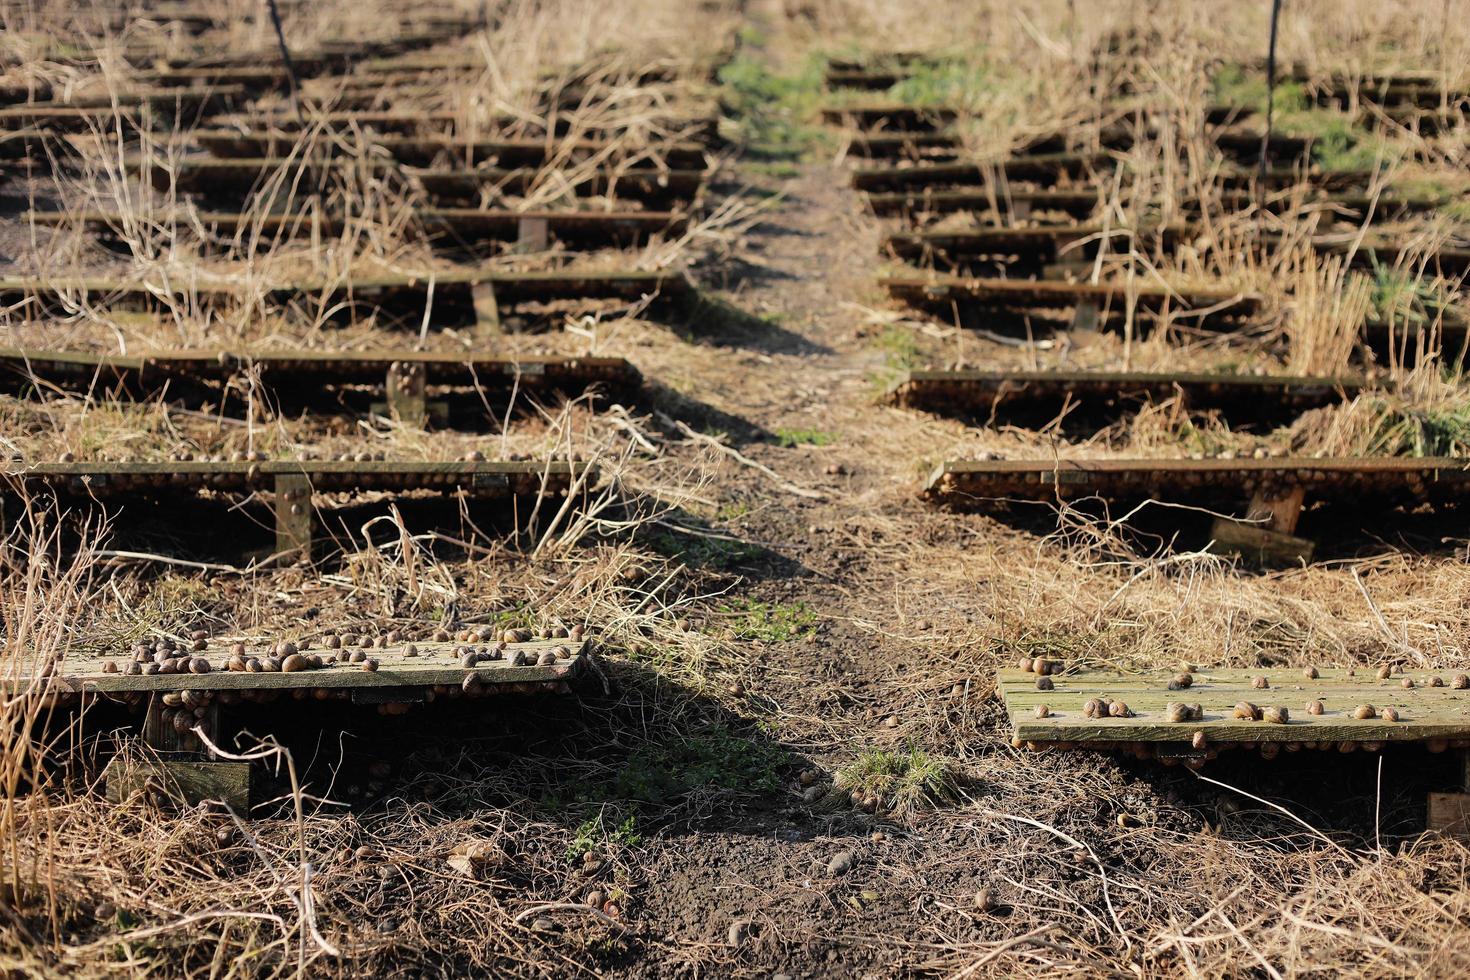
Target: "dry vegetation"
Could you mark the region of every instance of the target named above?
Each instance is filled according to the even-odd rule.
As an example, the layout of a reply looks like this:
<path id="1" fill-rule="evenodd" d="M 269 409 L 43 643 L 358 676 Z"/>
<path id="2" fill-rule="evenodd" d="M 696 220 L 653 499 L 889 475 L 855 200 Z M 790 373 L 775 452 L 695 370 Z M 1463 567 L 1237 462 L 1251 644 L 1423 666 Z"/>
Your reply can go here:
<path id="1" fill-rule="evenodd" d="M 338 628 L 586 624 L 599 640 L 596 669 L 576 698 L 454 704 L 401 717 L 343 716 L 326 733 L 283 710 L 249 717 L 226 749 L 257 758 L 268 790 L 254 813 L 233 815 L 140 796 L 114 807 L 101 798 L 101 766 L 115 754 L 144 754 L 133 716 L 102 704 L 83 727 L 24 686 L 2 704 L 0 968 L 21 975 L 981 976 L 989 974 L 1462 976 L 1470 966 L 1465 845 L 1421 834 L 1424 792 L 1450 777 L 1443 762 L 1414 752 L 1259 764 L 1224 759 L 1199 775 L 1092 755 L 1017 753 L 993 686 L 995 666 L 1031 654 L 1119 664 L 1463 666 L 1470 661 L 1464 528 L 1401 515 L 1381 537 L 1329 540 L 1317 565 L 1263 574 L 1202 550 L 1141 516 L 1049 508 L 1006 520 L 934 511 L 917 498 L 918 477 L 937 460 L 984 452 L 1008 455 L 1466 454 L 1470 413 L 1456 363 L 1433 356 L 1438 325 L 1470 310 L 1421 256 L 1465 234 L 1453 208 L 1370 229 L 1418 243 L 1393 269 L 1363 270 L 1309 247 L 1311 236 L 1359 230 L 1307 206 L 1262 215 L 1222 203 L 1227 163 L 1201 133 L 1223 65 L 1260 70 L 1268 5 L 1029 2 L 515 0 L 485 5 L 498 26 L 403 58 L 452 58 L 454 66 L 395 80 L 394 113 L 446 113 L 445 131 L 607 141 L 585 160 L 553 154 L 520 194 L 483 193 L 480 208 L 627 208 L 627 198 L 570 193 L 598 166 L 660 167 L 662 146 L 694 136 L 700 113 L 724 112 L 712 188 L 690 206 L 690 230 L 627 249 L 445 252 L 424 239 L 421 190 L 374 167 L 375 148 L 328 117 L 351 86 L 310 78 L 302 125 L 283 96 L 235 112 L 230 125 L 277 126 L 291 143 L 285 162 L 240 203 L 254 229 L 220 239 L 186 194 L 137 180 L 133 158 L 181 164 L 206 118 L 134 133 L 128 108 L 45 144 L 50 165 L 0 173 L 0 276 L 101 274 L 178 291 L 148 316 L 81 300 L 65 311 L 0 310 L 7 345 L 134 353 L 200 345 L 626 355 L 649 382 L 637 402 L 492 405 L 483 432 L 413 430 L 386 419 L 215 413 L 105 398 L 0 396 L 0 445 L 12 459 L 165 459 L 263 450 L 274 457 L 368 451 L 399 459 L 573 455 L 600 461 L 606 478 L 583 515 L 545 515 L 522 535 L 482 529 L 468 513 L 428 531 L 394 509 L 365 522 L 320 565 L 287 567 L 183 550 L 193 528 L 132 529 L 127 512 L 80 527 L 36 502 L 6 497 L 0 559 L 5 679 L 111 654 L 144 637 L 211 633 L 293 638 Z M 1260 328 L 1240 337 L 1176 328 L 1031 339 L 966 328 L 894 306 L 874 286 L 882 225 L 849 190 L 846 138 L 817 120 L 826 57 L 866 58 L 879 52 L 924 51 L 943 61 L 886 95 L 958 105 L 966 155 L 992 162 L 1046 133 L 1087 149 L 1134 104 L 1161 120 L 1134 140 L 1090 221 L 1121 230 L 1090 272 L 1099 281 L 1223 283 L 1264 296 Z M 951 365 L 1368 374 L 1379 386 L 1275 431 L 1238 431 L 1167 401 L 1093 432 L 975 426 L 882 405 L 876 394 L 898 369 Z M 689 270 L 709 301 L 661 320 L 642 303 L 543 311 L 536 329 L 499 334 L 270 310 L 261 297 L 272 282 L 460 268 Z M 135 91 L 133 51 L 274 53 L 260 4 L 209 0 L 216 26 L 196 37 L 140 21 L 106 30 L 101 9 L 5 5 L 0 83 L 47 84 L 61 97 Z M 1318 79 L 1337 71 L 1442 70 L 1447 87 L 1469 85 L 1470 21 L 1454 3 L 1286 3 L 1281 59 Z M 1425 136 L 1390 128 L 1347 149 L 1394 160 L 1368 192 L 1462 194 L 1467 128 Z M 293 48 L 390 35 L 417 16 L 474 17 L 478 6 L 357 3 L 282 4 Z M 1423 329 L 1402 354 L 1366 351 L 1357 338 L 1374 315 Z M 337 232 L 274 237 L 260 222 L 279 213 L 348 216 Z M 1185 249 L 1162 252 L 1125 232 L 1187 218 L 1196 228 Z M 230 282 L 240 298 L 215 310 L 189 293 L 200 281 Z M 104 249 L 82 213 L 112 211 L 115 245 Z M 343 162 L 320 186 L 302 187 L 328 145 Z M 57 229 L 26 221 L 33 207 L 67 214 Z M 1125 39 L 1129 57 L 1098 60 L 1110 37 Z M 1281 126 L 1339 126 L 1302 110 Z M 1264 229 L 1287 244 L 1264 251 L 1252 244 Z"/>

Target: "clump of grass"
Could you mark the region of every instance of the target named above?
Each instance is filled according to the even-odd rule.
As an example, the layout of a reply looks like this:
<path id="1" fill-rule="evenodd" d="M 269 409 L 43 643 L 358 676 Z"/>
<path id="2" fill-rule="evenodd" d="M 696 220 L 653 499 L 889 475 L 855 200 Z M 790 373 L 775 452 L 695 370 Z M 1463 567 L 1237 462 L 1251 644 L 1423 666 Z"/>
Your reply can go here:
<path id="1" fill-rule="evenodd" d="M 991 89 L 994 83 L 989 65 L 958 61 L 945 61 L 936 63 L 921 61 L 912 65 L 909 76 L 890 88 L 889 97 L 896 102 L 920 105 L 937 105 L 968 104 Z"/>
<path id="2" fill-rule="evenodd" d="M 1363 326 L 1374 306 L 1374 284 L 1368 277 L 1348 271 L 1343 262 L 1336 258 L 1319 258 L 1315 251 L 1309 249 L 1304 256 L 1297 282 L 1292 312 L 1286 328 L 1290 349 L 1289 366 L 1297 374 L 1334 376 L 1345 371 L 1358 342 Z"/>
<path id="3" fill-rule="evenodd" d="M 839 768 L 835 774 L 834 787 L 839 790 L 859 794 L 864 801 L 872 801 L 875 807 L 899 816 L 911 815 L 921 809 L 933 809 L 953 802 L 959 798 L 959 775 L 951 764 L 916 747 L 903 750 L 868 749 L 851 762 Z"/>
<path id="4" fill-rule="evenodd" d="M 608 825 L 606 811 L 600 810 L 597 815 L 588 819 L 578 826 L 566 850 L 567 861 L 579 862 L 585 855 L 599 850 L 637 848 L 642 841 L 642 836 L 637 830 L 637 815 L 629 815 L 619 823 Z"/>
<path id="5" fill-rule="evenodd" d="M 721 69 L 718 76 L 726 113 L 736 130 L 736 139 L 745 145 L 747 155 L 766 162 L 803 160 L 824 138 L 823 132 L 812 123 L 822 93 L 822 61 L 814 57 L 807 60 L 796 73 L 779 74 L 758 56 L 743 51 Z"/>
<path id="6" fill-rule="evenodd" d="M 718 611 L 732 619 L 731 631 L 735 639 L 771 642 L 788 642 L 804 638 L 814 631 L 817 618 L 815 611 L 805 602 L 785 603 L 769 603 L 752 599 L 746 599 L 721 606 Z"/>
<path id="7" fill-rule="evenodd" d="M 775 430 L 778 445 L 784 448 L 792 448 L 803 445 L 824 446 L 834 443 L 837 437 L 831 433 L 809 428 L 787 428 L 783 427 Z"/>
<path id="8" fill-rule="evenodd" d="M 1226 64 L 1213 77 L 1213 97 L 1216 103 L 1252 109 L 1263 113 L 1266 109 L 1269 87 L 1264 72 L 1257 70 L 1248 70 L 1238 64 Z M 1299 82 L 1278 82 L 1271 97 L 1275 112 L 1283 113 L 1307 110 L 1308 102 L 1304 88 Z"/>

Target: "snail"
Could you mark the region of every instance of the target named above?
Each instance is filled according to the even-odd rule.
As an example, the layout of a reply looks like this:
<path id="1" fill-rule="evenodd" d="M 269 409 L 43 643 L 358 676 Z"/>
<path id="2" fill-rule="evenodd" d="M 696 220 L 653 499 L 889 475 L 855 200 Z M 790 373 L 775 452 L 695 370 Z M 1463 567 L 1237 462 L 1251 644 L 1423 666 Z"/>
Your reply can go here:
<path id="1" fill-rule="evenodd" d="M 1308 714 L 1319 716 L 1324 713 L 1325 707 L 1322 701 L 1318 700 L 1314 700 L 1307 703 L 1305 709 Z"/>
<path id="2" fill-rule="evenodd" d="M 104 662 L 102 669 L 104 673 L 111 674 L 115 674 L 119 672 L 117 662 L 110 660 Z"/>
<path id="3" fill-rule="evenodd" d="M 475 668 L 480 656 L 472 651 L 465 653 L 462 657 L 461 662 L 461 666 L 467 669 Z"/>
<path id="4" fill-rule="evenodd" d="M 374 658 L 366 658 L 361 665 L 361 669 L 370 672 L 377 672 L 380 663 Z"/>
<path id="5" fill-rule="evenodd" d="M 1171 703 L 1167 706 L 1166 713 L 1166 719 L 1171 723 L 1181 723 L 1193 720 L 1194 716 L 1192 708 L 1188 704 L 1180 703 Z"/>
<path id="6" fill-rule="evenodd" d="M 1384 708 L 1380 714 L 1381 719 L 1388 722 L 1396 722 L 1400 720 L 1398 710 L 1391 706 Z"/>
<path id="7" fill-rule="evenodd" d="M 419 655 L 418 648 L 413 644 L 409 644 L 405 650 L 404 655 L 406 657 L 418 657 Z"/>
<path id="8" fill-rule="evenodd" d="M 1319 676 L 1317 668 L 1313 666 L 1305 667 L 1302 672 L 1304 677 L 1308 679 L 1317 679 Z"/>
<path id="9" fill-rule="evenodd" d="M 1354 718 L 1360 720 L 1374 719 L 1377 714 L 1375 707 L 1369 704 L 1364 704 L 1358 706 L 1353 713 Z"/>
<path id="10" fill-rule="evenodd" d="M 1082 710 L 1085 717 L 1094 718 L 1102 716 L 1106 714 L 1106 705 L 1098 699 L 1094 698 L 1085 702 Z"/>
<path id="11" fill-rule="evenodd" d="M 1264 676 L 1255 676 L 1252 681 L 1252 687 L 1256 689 L 1269 689 L 1270 686 L 1268 678 Z"/>
<path id="12" fill-rule="evenodd" d="M 1182 690 L 1190 688 L 1193 682 L 1192 674 L 1186 672 L 1179 672 L 1167 684 L 1169 690 Z"/>
<path id="13" fill-rule="evenodd" d="M 538 666 L 546 666 L 555 664 L 557 659 L 556 654 L 550 650 L 545 650 L 538 656 L 537 663 Z"/>
<path id="14" fill-rule="evenodd" d="M 1427 686 L 1437 688 L 1445 686 L 1442 678 L 1436 675 L 1428 677 L 1427 682 Z"/>
<path id="15" fill-rule="evenodd" d="M 282 659 L 280 669 L 284 672 L 296 672 L 308 669 L 309 663 L 306 657 L 298 653 L 292 653 Z"/>
<path id="16" fill-rule="evenodd" d="M 1273 705 L 1265 708 L 1262 712 L 1262 720 L 1268 723 L 1275 724 L 1287 724 L 1289 721 L 1289 713 L 1287 707 Z"/>
<path id="17" fill-rule="evenodd" d="M 1392 672 L 1391 668 L 1387 665 L 1382 665 L 1377 672 L 1377 678 L 1380 680 L 1386 680 L 1391 676 Z"/>
<path id="18" fill-rule="evenodd" d="M 1197 752 L 1205 749 L 1208 743 L 1207 737 L 1204 731 L 1195 731 L 1191 740 L 1191 745 Z"/>
<path id="19" fill-rule="evenodd" d="M 1243 720 L 1255 721 L 1260 719 L 1261 715 L 1261 709 L 1251 702 L 1245 701 L 1241 701 L 1236 704 L 1233 710 L 1233 718 Z"/>
<path id="20" fill-rule="evenodd" d="M 1042 719 L 1049 717 L 1051 713 L 1049 706 L 1045 704 L 1035 706 L 1035 718 Z"/>
<path id="21" fill-rule="evenodd" d="M 207 659 L 200 657 L 194 657 L 189 662 L 189 672 L 196 674 L 203 674 L 211 672 L 212 668 L 211 664 Z"/>
<path id="22" fill-rule="evenodd" d="M 584 635 L 584 628 L 581 624 L 572 626 L 569 632 L 569 637 L 575 641 L 580 641 Z"/>
<path id="23" fill-rule="evenodd" d="M 1033 661 L 1033 670 L 1036 674 L 1044 676 L 1055 672 L 1055 666 L 1052 662 L 1045 659 L 1038 658 Z"/>
<path id="24" fill-rule="evenodd" d="M 276 646 L 275 651 L 276 656 L 284 661 L 300 652 L 294 643 L 287 641 L 283 641 Z"/>
<path id="25" fill-rule="evenodd" d="M 1054 690 L 1054 683 L 1049 676 L 1038 676 L 1035 682 L 1036 689 L 1045 691 Z"/>
<path id="26" fill-rule="evenodd" d="M 335 634 L 329 634 L 323 638 L 323 646 L 327 649 L 340 649 L 343 645 L 340 637 Z"/>
<path id="27" fill-rule="evenodd" d="M 1132 717 L 1132 712 L 1124 702 L 1120 701 L 1113 701 L 1108 706 L 1108 713 L 1111 717 L 1122 718 Z"/>

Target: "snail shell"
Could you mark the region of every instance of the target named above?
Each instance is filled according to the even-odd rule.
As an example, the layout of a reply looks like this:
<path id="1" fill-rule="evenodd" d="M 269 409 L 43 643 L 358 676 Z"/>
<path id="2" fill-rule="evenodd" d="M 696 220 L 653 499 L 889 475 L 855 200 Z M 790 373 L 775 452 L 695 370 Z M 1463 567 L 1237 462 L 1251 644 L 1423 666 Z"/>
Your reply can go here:
<path id="1" fill-rule="evenodd" d="M 1319 716 L 1324 713 L 1325 707 L 1322 701 L 1318 700 L 1314 700 L 1307 703 L 1305 710 L 1309 714 Z"/>
<path id="2" fill-rule="evenodd" d="M 1038 676 L 1035 682 L 1036 689 L 1045 691 L 1054 690 L 1054 683 L 1049 676 Z"/>
<path id="3" fill-rule="evenodd" d="M 1401 682 L 1401 687 L 1407 689 L 1411 689 L 1415 687 L 1414 681 L 1408 677 L 1404 677 Z"/>
<path id="4" fill-rule="evenodd" d="M 1193 712 L 1189 705 L 1181 703 L 1171 703 L 1167 706 L 1166 713 L 1166 718 L 1169 723 L 1182 723 L 1193 719 Z"/>
<path id="5" fill-rule="evenodd" d="M 1256 676 L 1252 681 L 1252 687 L 1256 689 L 1269 689 L 1270 686 L 1268 678 L 1264 676 Z"/>
<path id="6" fill-rule="evenodd" d="M 1261 717 L 1261 709 L 1249 701 L 1241 701 L 1236 704 L 1233 711 L 1233 716 L 1235 719 L 1255 721 Z"/>
<path id="7" fill-rule="evenodd" d="M 298 653 L 292 653 L 284 658 L 281 662 L 280 669 L 284 672 L 296 672 L 308 669 L 309 664 L 306 657 Z"/>
<path id="8" fill-rule="evenodd" d="M 1470 688 L 1470 675 L 1461 673 L 1454 676 L 1451 681 L 1451 686 L 1453 689 L 1462 690 Z"/>
<path id="9" fill-rule="evenodd" d="M 1205 749 L 1208 743 L 1207 737 L 1204 731 L 1196 731 L 1192 737 L 1191 744 L 1194 749 L 1198 751 Z"/>
<path id="10" fill-rule="evenodd" d="M 1310 666 L 1303 669 L 1303 676 L 1308 679 L 1317 679 L 1319 675 L 1317 668 Z"/>
<path id="11" fill-rule="evenodd" d="M 556 654 L 552 650 L 548 650 L 541 652 L 536 663 L 541 666 L 555 665 L 557 658 Z"/>
<path id="12" fill-rule="evenodd" d="M 1289 713 L 1286 707 L 1273 705 L 1265 708 L 1262 713 L 1262 719 L 1266 722 L 1274 724 L 1285 724 L 1289 722 Z"/>
<path id="13" fill-rule="evenodd" d="M 1358 706 L 1353 713 L 1354 718 L 1361 720 L 1365 720 L 1375 718 L 1377 714 L 1376 710 L 1372 705 L 1366 704 Z"/>
<path id="14" fill-rule="evenodd" d="M 1378 669 L 1376 677 L 1380 680 L 1386 680 L 1391 676 L 1392 670 L 1388 665 L 1383 665 Z"/>
<path id="15" fill-rule="evenodd" d="M 1049 706 L 1044 704 L 1042 704 L 1035 707 L 1035 717 L 1042 719 L 1049 717 L 1051 713 Z"/>
<path id="16" fill-rule="evenodd" d="M 1132 717 L 1132 712 L 1124 702 L 1120 701 L 1113 701 L 1108 706 L 1108 714 L 1112 717 L 1123 718 Z"/>
<path id="17" fill-rule="evenodd" d="M 1388 722 L 1396 722 L 1400 720 L 1399 714 L 1396 708 L 1389 706 L 1384 708 L 1380 714 L 1381 719 Z"/>

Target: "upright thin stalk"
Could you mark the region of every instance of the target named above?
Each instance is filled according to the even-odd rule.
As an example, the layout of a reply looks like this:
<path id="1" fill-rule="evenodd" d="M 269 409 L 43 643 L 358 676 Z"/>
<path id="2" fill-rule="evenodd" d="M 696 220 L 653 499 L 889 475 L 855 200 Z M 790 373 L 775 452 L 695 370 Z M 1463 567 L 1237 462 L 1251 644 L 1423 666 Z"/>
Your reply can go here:
<path id="1" fill-rule="evenodd" d="M 1267 67 L 1268 94 L 1266 113 L 1266 125 L 1259 153 L 1258 194 L 1258 204 L 1262 203 L 1264 199 L 1268 162 L 1268 151 L 1274 125 L 1274 92 L 1276 81 L 1276 59 L 1279 16 L 1282 0 L 1273 0 L 1270 24 L 1270 34 Z"/>

